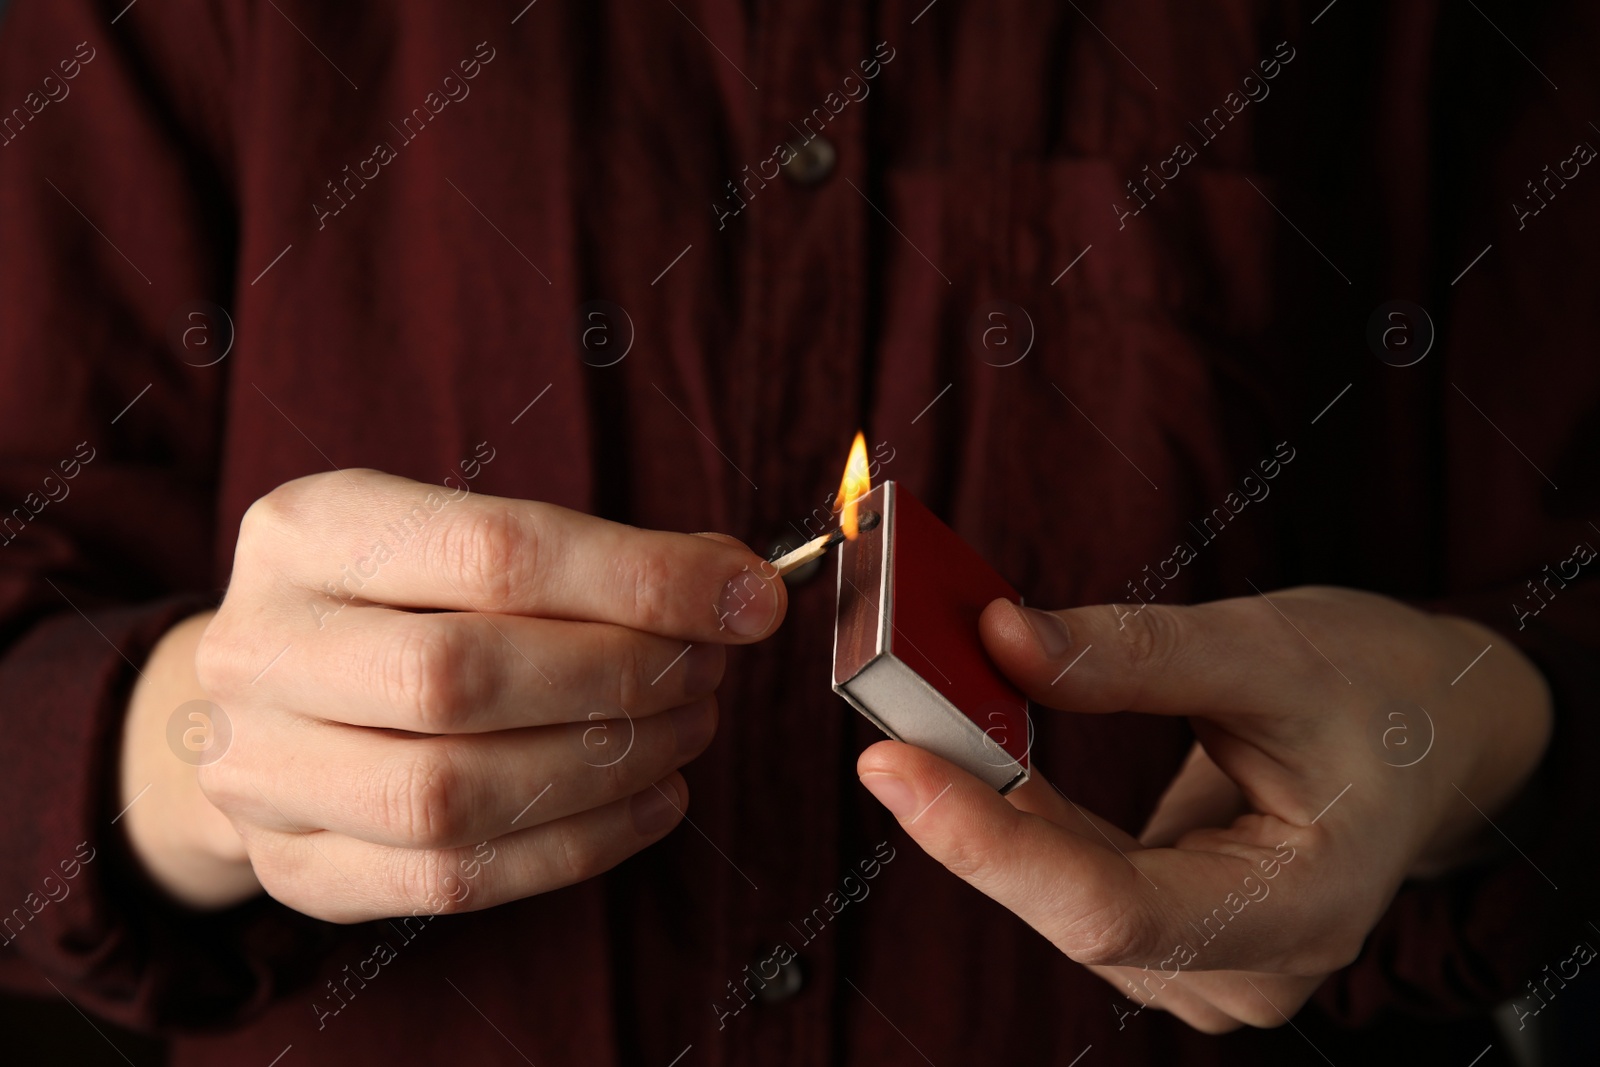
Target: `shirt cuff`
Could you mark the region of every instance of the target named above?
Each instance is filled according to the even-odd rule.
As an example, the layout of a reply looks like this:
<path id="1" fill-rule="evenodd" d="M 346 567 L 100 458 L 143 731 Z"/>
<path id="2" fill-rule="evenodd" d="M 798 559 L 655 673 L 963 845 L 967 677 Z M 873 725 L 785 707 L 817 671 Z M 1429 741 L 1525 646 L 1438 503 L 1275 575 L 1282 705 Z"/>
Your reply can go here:
<path id="1" fill-rule="evenodd" d="M 74 1002 L 127 1028 L 158 1031 L 222 1028 L 257 1011 L 286 987 L 305 982 L 331 945 L 337 928 L 300 915 L 264 897 L 220 913 L 193 912 L 170 900 L 143 874 L 115 820 L 119 818 L 118 764 L 124 715 L 137 670 L 166 631 L 186 617 L 216 605 L 206 597 L 182 596 L 136 607 L 59 612 L 36 623 L 13 642 L 0 663 L 7 747 L 13 753 L 0 784 L 0 856 L 0 946 L 0 979 L 9 987 L 50 996 L 51 986 Z"/>
<path id="2" fill-rule="evenodd" d="M 1313 998 L 1324 1010 L 1348 1025 L 1364 1025 L 1391 1011 L 1438 1019 L 1478 1014 L 1513 997 L 1527 997 L 1529 1010 L 1540 1005 L 1529 994 L 1530 982 L 1571 954 L 1576 943 L 1596 936 L 1583 908 L 1595 890 L 1594 842 L 1600 839 L 1600 819 L 1591 798 L 1594 753 L 1600 752 L 1600 718 L 1592 713 L 1600 690 L 1600 614 L 1591 590 L 1572 589 L 1567 604 L 1559 602 L 1517 631 L 1505 624 L 1518 595 L 1510 590 L 1418 604 L 1429 611 L 1472 619 L 1496 631 L 1505 644 L 1519 648 L 1543 674 L 1551 690 L 1555 720 L 1551 741 L 1529 784 L 1505 811 L 1487 813 L 1485 831 L 1501 846 L 1496 858 L 1429 881 L 1405 884 L 1351 966 L 1331 977 Z"/>

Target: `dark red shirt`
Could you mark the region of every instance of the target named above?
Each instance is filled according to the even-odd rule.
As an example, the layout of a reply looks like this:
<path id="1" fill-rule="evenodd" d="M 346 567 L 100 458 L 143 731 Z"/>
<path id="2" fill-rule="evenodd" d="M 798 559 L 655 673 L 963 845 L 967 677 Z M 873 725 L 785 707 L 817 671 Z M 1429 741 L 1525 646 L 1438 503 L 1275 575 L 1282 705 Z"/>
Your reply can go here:
<path id="1" fill-rule="evenodd" d="M 1311 1062 L 1308 1038 L 1339 1063 L 1419 1045 L 1466 1060 L 1485 1044 L 1482 1013 L 1580 940 L 1596 815 L 1585 791 L 1593 756 L 1600 606 L 1587 573 L 1534 602 L 1528 585 L 1599 537 L 1595 272 L 1600 180 L 1569 160 L 1596 135 L 1595 8 L 1573 3 L 1473 9 L 1420 4 L 938 2 L 447 3 L 19 0 L 0 27 L 0 499 L 0 696 L 5 734 L 0 908 L 25 907 L 0 958 L 9 985 L 53 996 L 44 978 L 90 1013 L 175 1035 L 176 1062 L 404 1062 L 732 1064 Z M 1524 854 L 1403 890 L 1363 952 L 1288 1029 L 1207 1038 L 1152 1010 L 1128 1019 L 1123 997 L 918 851 L 855 780 L 853 759 L 876 734 L 829 691 L 832 583 L 796 586 L 781 634 L 731 658 L 718 740 L 689 770 L 693 822 L 601 879 L 482 913 L 432 920 L 410 937 L 388 922 L 332 928 L 265 901 L 206 918 L 165 906 L 137 875 L 114 826 L 117 731 L 136 667 L 165 627 L 219 598 L 243 510 L 282 481 L 333 467 L 369 466 L 436 483 L 488 448 L 473 490 L 556 502 L 643 526 L 732 532 L 762 550 L 821 506 L 861 425 L 882 462 L 1036 604 L 1183 602 L 1313 581 L 1363 587 L 1477 616 L 1531 652 L 1556 691 L 1560 729 L 1530 802 L 1560 816 L 1500 823 Z M 1181 720 L 1039 712 L 1034 763 L 1081 804 L 1137 830 L 1192 743 Z M 730 987 L 783 943 L 796 950 L 804 979 L 787 998 L 730 1011 Z M 34 910 L 46 874 L 71 892 Z M 1381 307 L 1399 299 L 1426 309 L 1394 321 Z M 868 894 L 840 890 L 869 861 Z"/>

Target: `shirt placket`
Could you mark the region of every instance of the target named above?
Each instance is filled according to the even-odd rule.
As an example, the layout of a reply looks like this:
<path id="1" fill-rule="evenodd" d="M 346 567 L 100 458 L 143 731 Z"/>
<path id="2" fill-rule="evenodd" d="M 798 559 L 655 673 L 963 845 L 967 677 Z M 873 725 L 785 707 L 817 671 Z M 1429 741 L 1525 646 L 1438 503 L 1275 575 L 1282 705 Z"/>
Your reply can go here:
<path id="1" fill-rule="evenodd" d="M 842 84 L 872 52 L 861 5 L 813 0 L 761 6 L 754 20 L 751 75 L 759 85 L 754 153 L 734 176 L 728 228 L 742 227 L 743 329 L 734 425 L 736 454 L 750 458 L 754 482 L 745 525 L 759 551 L 781 536 L 814 532 L 840 476 L 851 437 L 860 424 L 867 288 L 865 157 L 868 103 L 848 100 Z M 816 931 L 802 922 L 839 884 L 842 793 L 855 782 L 843 775 L 855 753 L 844 754 L 849 714 L 827 685 L 834 601 L 830 563 L 810 583 L 791 585 L 789 617 L 779 637 L 757 652 L 757 664 L 748 672 L 735 727 L 738 792 L 749 799 L 735 814 L 736 841 L 758 843 L 760 891 L 734 885 L 732 897 L 749 901 L 727 931 L 736 952 L 745 951 L 761 983 L 745 983 L 749 971 L 728 976 L 743 990 L 757 984 L 759 996 L 719 1033 L 727 1063 L 818 1065 L 834 1061 L 839 929 Z M 795 950 L 796 960 L 771 979 L 779 945 Z"/>

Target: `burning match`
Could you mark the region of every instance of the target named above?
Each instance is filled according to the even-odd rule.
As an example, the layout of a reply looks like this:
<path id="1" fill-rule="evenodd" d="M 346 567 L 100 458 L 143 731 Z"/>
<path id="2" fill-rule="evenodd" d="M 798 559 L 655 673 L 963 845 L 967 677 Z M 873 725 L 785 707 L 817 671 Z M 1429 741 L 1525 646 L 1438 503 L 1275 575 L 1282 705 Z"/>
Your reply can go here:
<path id="1" fill-rule="evenodd" d="M 839 491 L 833 507 L 840 514 L 840 526 L 831 532 L 817 537 L 773 561 L 778 578 L 784 576 L 807 563 L 820 558 L 831 548 L 844 540 L 853 540 L 862 529 L 871 530 L 880 518 L 874 511 L 858 518 L 857 501 L 871 489 L 864 434 L 858 431 L 850 451 Z"/>
<path id="2" fill-rule="evenodd" d="M 782 577 L 803 565 L 821 557 L 831 548 L 848 538 L 848 533 L 841 527 L 816 538 L 772 561 L 778 577 Z M 873 529 L 881 519 L 877 512 L 869 511 L 860 516 L 858 529 L 863 531 Z"/>

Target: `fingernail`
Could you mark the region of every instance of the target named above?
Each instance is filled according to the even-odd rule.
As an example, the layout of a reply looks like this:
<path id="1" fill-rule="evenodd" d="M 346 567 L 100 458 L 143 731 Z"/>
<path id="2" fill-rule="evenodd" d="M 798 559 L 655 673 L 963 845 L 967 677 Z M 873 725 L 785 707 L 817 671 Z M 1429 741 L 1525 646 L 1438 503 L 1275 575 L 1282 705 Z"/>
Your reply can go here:
<path id="1" fill-rule="evenodd" d="M 659 783 L 636 794 L 630 804 L 632 818 L 637 831 L 643 836 L 650 837 L 656 836 L 676 823 L 681 814 L 677 792 L 672 783 Z"/>
<path id="2" fill-rule="evenodd" d="M 1065 623 L 1058 615 L 1016 604 L 1016 610 L 1028 624 L 1034 633 L 1039 646 L 1044 656 L 1049 659 L 1056 659 L 1064 655 L 1071 643 L 1070 633 Z"/>
<path id="3" fill-rule="evenodd" d="M 861 782 L 896 818 L 902 822 L 916 814 L 916 796 L 912 788 L 902 779 L 881 773 L 873 773 L 861 777 Z"/>
<path id="4" fill-rule="evenodd" d="M 711 693 L 721 682 L 725 665 L 725 651 L 722 645 L 701 642 L 690 648 L 684 656 L 684 692 L 690 696 L 701 696 Z"/>
<path id="5" fill-rule="evenodd" d="M 715 731 L 716 719 L 714 708 L 711 702 L 707 700 L 669 713 L 674 731 L 676 753 L 681 758 L 699 754 L 706 747 Z"/>
<path id="6" fill-rule="evenodd" d="M 754 636 L 764 633 L 772 624 L 778 607 L 777 595 L 772 584 L 750 569 L 746 568 L 726 583 L 716 608 L 719 626 L 741 636 Z"/>

